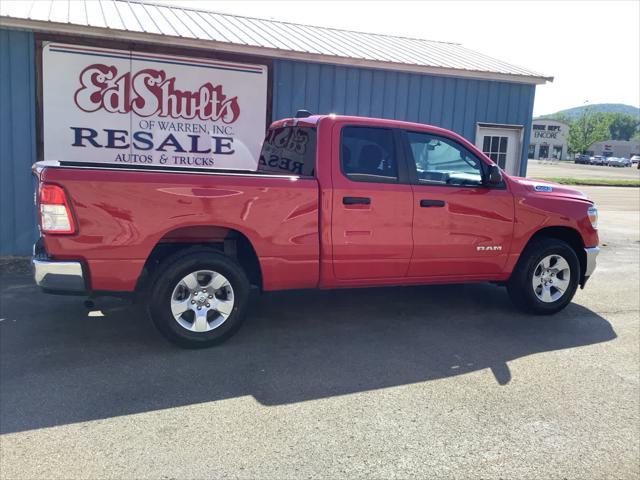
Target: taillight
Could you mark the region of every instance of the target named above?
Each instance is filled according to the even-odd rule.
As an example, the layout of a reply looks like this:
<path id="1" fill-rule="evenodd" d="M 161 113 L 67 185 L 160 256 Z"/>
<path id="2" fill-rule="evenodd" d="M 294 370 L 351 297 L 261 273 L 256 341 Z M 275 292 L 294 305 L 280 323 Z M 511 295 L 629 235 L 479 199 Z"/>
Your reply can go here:
<path id="1" fill-rule="evenodd" d="M 47 184 L 41 184 L 39 191 L 39 200 L 41 227 L 42 233 L 61 234 L 71 234 L 75 232 L 75 226 L 70 207 L 65 193 L 61 186 Z"/>

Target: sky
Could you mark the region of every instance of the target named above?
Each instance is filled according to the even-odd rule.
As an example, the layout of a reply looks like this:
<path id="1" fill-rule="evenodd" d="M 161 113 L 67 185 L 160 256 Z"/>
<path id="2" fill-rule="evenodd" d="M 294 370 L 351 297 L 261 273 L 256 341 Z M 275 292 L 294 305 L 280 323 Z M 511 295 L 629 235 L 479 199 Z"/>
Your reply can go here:
<path id="1" fill-rule="evenodd" d="M 505 0 L 491 1 L 456 0 L 448 1 L 376 1 L 254 0 L 216 1 L 194 0 L 154 0 L 158 3 L 172 4 L 221 12 L 315 25 L 460 43 L 466 47 L 510 63 L 553 77 L 555 81 L 537 87 L 534 108 L 534 116 L 552 113 L 567 108 L 588 104 L 605 103 L 621 103 L 640 106 L 640 0 L 616 1 L 544 1 Z"/>

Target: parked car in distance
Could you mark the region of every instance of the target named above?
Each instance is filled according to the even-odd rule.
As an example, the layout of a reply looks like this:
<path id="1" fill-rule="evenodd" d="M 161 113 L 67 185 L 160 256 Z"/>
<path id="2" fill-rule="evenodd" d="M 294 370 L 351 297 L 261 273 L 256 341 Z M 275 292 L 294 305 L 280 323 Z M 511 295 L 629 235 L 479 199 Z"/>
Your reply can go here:
<path id="1" fill-rule="evenodd" d="M 595 155 L 597 156 L 590 157 L 590 164 L 595 165 L 602 166 L 607 164 L 606 162 L 606 158 L 600 155 Z"/>
<path id="2" fill-rule="evenodd" d="M 186 347 L 205 347 L 225 340 L 238 330 L 247 310 L 251 285 L 262 291 L 314 288 L 324 289 L 490 281 L 506 287 L 515 305 L 532 314 L 553 314 L 565 308 L 594 271 L 598 252 L 597 209 L 583 193 L 564 185 L 508 175 L 465 138 L 442 128 L 409 122 L 349 116 L 304 114 L 274 122 L 266 134 L 256 172 L 198 171 L 128 168 L 111 165 L 82 165 L 48 161 L 36 163 L 33 170 L 38 182 L 37 207 L 41 237 L 34 247 L 35 282 L 47 292 L 88 295 L 117 294 L 137 297 L 161 332 L 173 342 Z M 321 316 L 332 315 L 330 304 Z"/>
<path id="3" fill-rule="evenodd" d="M 632 165 L 635 165 L 640 163 L 640 155 L 633 155 L 632 157 L 631 155 L 630 161 Z"/>
<path id="4" fill-rule="evenodd" d="M 574 163 L 579 164 L 590 164 L 590 158 L 588 155 L 584 154 L 577 154 L 575 158 Z"/>
<path id="5" fill-rule="evenodd" d="M 607 164 L 608 166 L 617 167 L 629 167 L 631 164 L 630 160 L 626 158 L 620 157 L 609 157 L 607 160 Z"/>

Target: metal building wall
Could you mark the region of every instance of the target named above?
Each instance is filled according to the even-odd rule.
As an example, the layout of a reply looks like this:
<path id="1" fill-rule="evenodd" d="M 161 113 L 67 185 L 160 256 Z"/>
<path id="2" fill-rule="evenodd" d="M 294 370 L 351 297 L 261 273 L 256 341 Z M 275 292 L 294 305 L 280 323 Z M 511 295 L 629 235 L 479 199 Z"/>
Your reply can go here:
<path id="1" fill-rule="evenodd" d="M 29 32 L 0 29 L 0 255 L 29 255 L 37 233 L 35 226 L 35 214 L 33 204 L 33 180 L 31 174 L 31 166 L 36 160 L 35 131 L 35 111 L 34 46 L 33 35 Z"/>
<path id="2" fill-rule="evenodd" d="M 455 131 L 475 144 L 476 123 L 512 124 L 524 126 L 520 175 L 525 175 L 535 89 L 535 85 L 436 76 L 353 67 L 336 66 L 284 60 L 275 60 L 273 66 L 273 119 L 291 116 L 299 109 L 306 109 L 314 113 L 332 113 L 389 118 L 431 124 Z"/>

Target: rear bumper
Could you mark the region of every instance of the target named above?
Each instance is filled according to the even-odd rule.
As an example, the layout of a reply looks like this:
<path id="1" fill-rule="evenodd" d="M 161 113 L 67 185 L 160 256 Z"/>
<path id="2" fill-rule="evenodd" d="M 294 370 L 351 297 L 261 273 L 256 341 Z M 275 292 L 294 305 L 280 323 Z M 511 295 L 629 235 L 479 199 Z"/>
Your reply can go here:
<path id="1" fill-rule="evenodd" d="M 34 247 L 34 255 L 32 259 L 32 263 L 34 272 L 34 277 L 36 284 L 48 293 L 73 294 L 82 294 L 86 293 L 86 284 L 81 263 L 73 261 L 55 261 L 47 257 L 46 253 L 36 244 Z"/>

